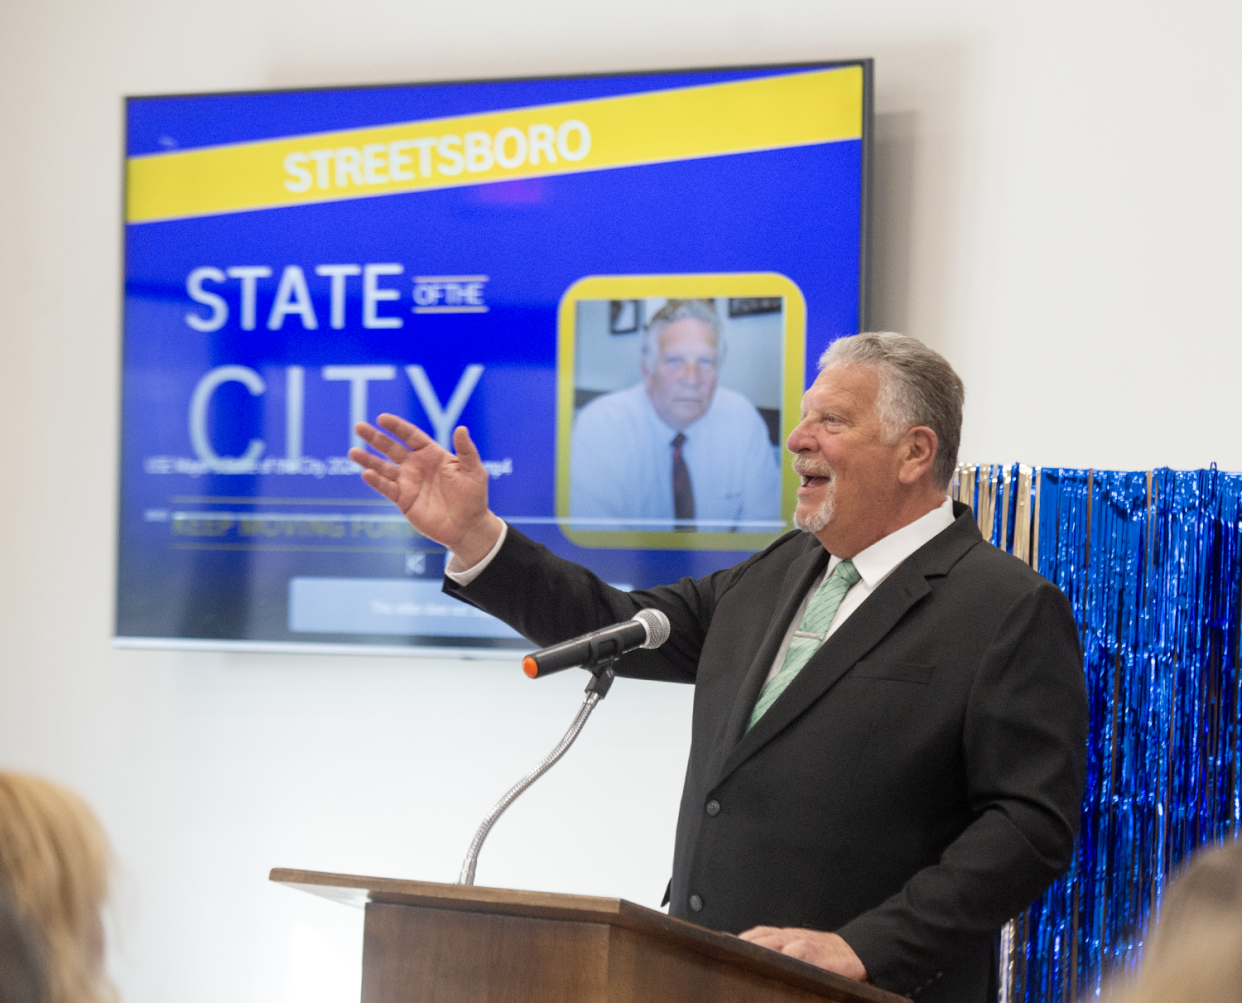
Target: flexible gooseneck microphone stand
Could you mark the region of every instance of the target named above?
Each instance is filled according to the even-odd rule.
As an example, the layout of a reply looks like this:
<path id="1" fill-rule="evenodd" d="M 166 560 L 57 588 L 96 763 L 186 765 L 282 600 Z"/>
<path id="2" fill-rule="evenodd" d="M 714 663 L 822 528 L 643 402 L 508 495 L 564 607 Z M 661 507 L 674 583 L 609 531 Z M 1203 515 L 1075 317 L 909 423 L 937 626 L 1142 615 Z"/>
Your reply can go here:
<path id="1" fill-rule="evenodd" d="M 611 658 L 591 669 L 592 677 L 586 688 L 586 697 L 569 729 L 561 740 L 542 761 L 507 792 L 493 808 L 477 830 L 472 840 L 457 883 L 461 885 L 473 885 L 478 857 L 483 844 L 493 826 L 512 803 L 536 781 L 562 758 L 577 738 L 594 708 L 607 694 L 615 678 L 612 667 L 616 658 Z"/>

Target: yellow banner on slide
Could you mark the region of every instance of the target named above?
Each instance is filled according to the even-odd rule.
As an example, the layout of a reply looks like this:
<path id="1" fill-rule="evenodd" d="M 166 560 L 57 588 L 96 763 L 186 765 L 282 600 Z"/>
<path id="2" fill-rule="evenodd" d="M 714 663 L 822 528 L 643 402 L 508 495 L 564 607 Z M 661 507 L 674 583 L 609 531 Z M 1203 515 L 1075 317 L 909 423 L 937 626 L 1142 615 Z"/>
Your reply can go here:
<path id="1" fill-rule="evenodd" d="M 861 138 L 863 91 L 862 67 L 852 66 L 731 82 L 301 136 L 129 158 L 127 165 L 127 222 L 138 223 L 547 176 L 801 146 Z"/>

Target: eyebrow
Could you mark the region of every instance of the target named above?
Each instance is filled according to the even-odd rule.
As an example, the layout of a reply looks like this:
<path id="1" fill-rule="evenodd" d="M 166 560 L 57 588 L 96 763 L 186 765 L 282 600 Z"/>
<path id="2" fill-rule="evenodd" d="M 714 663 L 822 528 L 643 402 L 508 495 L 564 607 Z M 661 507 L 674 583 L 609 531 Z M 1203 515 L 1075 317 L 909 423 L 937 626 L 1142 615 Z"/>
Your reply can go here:
<path id="1" fill-rule="evenodd" d="M 855 416 L 855 410 L 847 406 L 840 406 L 835 404 L 828 407 L 819 409 L 813 408 L 808 409 L 804 406 L 801 413 L 804 420 L 811 411 L 816 411 L 821 417 L 817 420 L 822 421 L 830 416 L 837 416 L 849 421 L 853 421 Z"/>

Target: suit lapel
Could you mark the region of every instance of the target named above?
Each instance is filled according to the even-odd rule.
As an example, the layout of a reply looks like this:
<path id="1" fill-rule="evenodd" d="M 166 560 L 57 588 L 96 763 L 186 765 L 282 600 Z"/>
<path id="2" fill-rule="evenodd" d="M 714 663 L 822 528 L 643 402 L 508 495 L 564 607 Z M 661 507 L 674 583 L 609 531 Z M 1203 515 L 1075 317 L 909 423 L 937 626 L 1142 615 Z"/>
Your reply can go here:
<path id="1" fill-rule="evenodd" d="M 749 732 L 741 733 L 794 612 L 823 562 L 816 562 L 812 573 L 799 575 L 795 595 L 783 595 L 781 616 L 773 619 L 755 663 L 751 666 L 729 722 L 727 753 L 713 784 L 718 784 L 804 712 L 813 703 L 837 683 L 862 657 L 892 631 L 911 607 L 932 591 L 926 578 L 946 574 L 953 564 L 982 539 L 969 508 L 955 504 L 956 522 L 897 567 L 824 644 Z M 785 581 L 788 587 L 798 562 L 794 563 Z"/>
<path id="2" fill-rule="evenodd" d="M 811 544 L 805 553 L 792 562 L 783 579 L 777 604 L 757 653 L 744 677 L 727 723 L 723 748 L 726 754 L 742 739 L 744 728 L 793 617 L 815 578 L 821 573 L 830 556 L 818 542 L 808 535 Z"/>

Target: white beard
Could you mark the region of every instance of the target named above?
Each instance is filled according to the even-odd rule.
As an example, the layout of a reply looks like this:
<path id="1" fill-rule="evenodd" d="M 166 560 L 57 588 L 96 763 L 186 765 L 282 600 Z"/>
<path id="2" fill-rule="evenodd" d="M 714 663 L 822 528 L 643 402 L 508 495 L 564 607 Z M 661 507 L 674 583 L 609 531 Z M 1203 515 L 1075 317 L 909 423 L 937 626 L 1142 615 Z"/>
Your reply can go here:
<path id="1" fill-rule="evenodd" d="M 801 505 L 794 511 L 794 526 L 800 530 L 814 534 L 823 530 L 831 521 L 835 514 L 835 476 L 830 467 L 810 468 L 799 471 L 795 463 L 795 472 L 831 477 L 825 487 L 825 495 L 818 507 L 808 514 L 804 514 Z"/>

